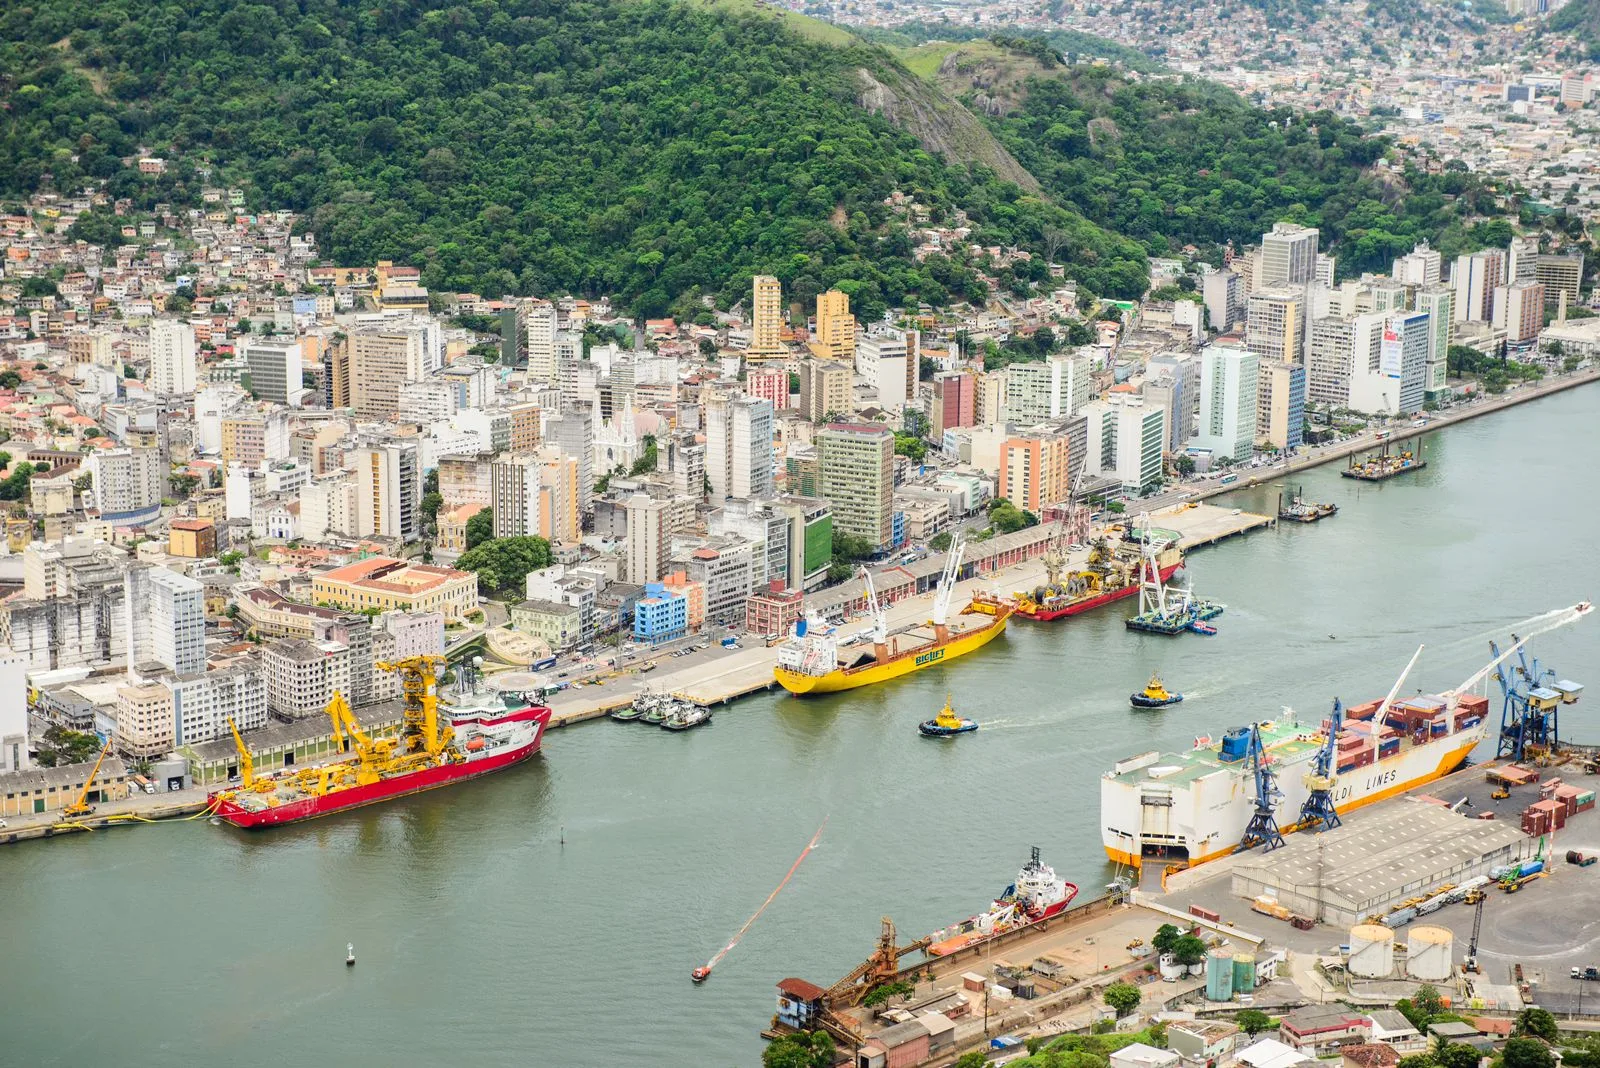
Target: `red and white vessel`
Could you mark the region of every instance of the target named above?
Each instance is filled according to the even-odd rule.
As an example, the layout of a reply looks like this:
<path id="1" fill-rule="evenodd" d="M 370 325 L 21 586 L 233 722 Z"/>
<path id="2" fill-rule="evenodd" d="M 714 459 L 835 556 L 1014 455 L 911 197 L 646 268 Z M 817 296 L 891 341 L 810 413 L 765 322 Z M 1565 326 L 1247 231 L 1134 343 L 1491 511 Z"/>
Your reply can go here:
<path id="1" fill-rule="evenodd" d="M 432 671 L 407 673 L 401 665 L 407 700 L 406 722 L 398 739 L 370 740 L 363 735 L 340 696 L 330 703 L 335 737 L 343 748 L 346 734 L 354 744 L 353 759 L 316 767 L 283 771 L 271 776 L 254 777 L 242 744 L 243 785 L 211 794 L 213 815 L 233 825 L 253 829 L 288 824 L 428 790 L 498 771 L 526 761 L 539 751 L 552 710 L 541 706 L 508 707 L 499 695 L 481 690 L 474 683 L 450 705 L 436 699 Z"/>
<path id="2" fill-rule="evenodd" d="M 1016 879 L 992 904 L 988 911 L 971 917 L 933 935 L 933 943 L 926 951 L 931 956 L 942 956 L 999 934 L 1048 919 L 1064 912 L 1078 893 L 1077 886 L 1058 877 L 1053 869 L 1041 862 L 1039 848 L 1033 847 L 1029 861 L 1020 870 Z"/>

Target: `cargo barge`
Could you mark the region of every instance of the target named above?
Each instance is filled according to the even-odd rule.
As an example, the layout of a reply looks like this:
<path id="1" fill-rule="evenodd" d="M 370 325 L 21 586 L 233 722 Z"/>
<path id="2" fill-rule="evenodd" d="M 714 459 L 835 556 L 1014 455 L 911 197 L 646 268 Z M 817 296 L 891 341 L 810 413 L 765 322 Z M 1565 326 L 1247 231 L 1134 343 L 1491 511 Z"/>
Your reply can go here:
<path id="1" fill-rule="evenodd" d="M 1348 466 L 1340 472 L 1343 477 L 1370 482 L 1382 481 L 1420 470 L 1428 465 L 1421 457 L 1421 440 L 1419 436 L 1414 450 L 1408 449 L 1395 453 L 1391 453 L 1388 440 L 1384 441 L 1380 452 L 1359 462 L 1351 455 Z"/>

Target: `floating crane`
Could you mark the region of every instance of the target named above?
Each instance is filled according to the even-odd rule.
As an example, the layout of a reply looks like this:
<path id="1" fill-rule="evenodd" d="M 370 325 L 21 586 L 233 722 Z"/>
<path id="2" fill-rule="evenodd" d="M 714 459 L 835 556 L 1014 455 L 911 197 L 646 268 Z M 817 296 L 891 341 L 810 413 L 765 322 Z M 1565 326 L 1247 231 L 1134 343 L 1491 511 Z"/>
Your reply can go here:
<path id="1" fill-rule="evenodd" d="M 1276 822 L 1275 810 L 1283 795 L 1276 784 L 1276 773 L 1272 770 L 1261 736 L 1259 723 L 1252 723 L 1245 758 L 1253 773 L 1255 789 L 1255 809 L 1240 842 L 1240 848 L 1247 850 L 1262 844 L 1270 851 L 1284 845 L 1284 840 Z"/>
<path id="2" fill-rule="evenodd" d="M 1343 720 L 1342 702 L 1335 698 L 1326 738 L 1313 760 L 1312 771 L 1305 777 L 1310 793 L 1300 809 L 1299 824 L 1304 829 L 1330 829 L 1340 826 L 1342 821 L 1337 811 L 1333 797 L 1333 789 L 1337 780 L 1335 759 L 1337 739 Z"/>
<path id="3" fill-rule="evenodd" d="M 60 815 L 62 819 L 74 819 L 92 814 L 95 808 L 88 803 L 88 794 L 101 767 L 104 760 L 111 750 L 112 743 L 108 740 L 98 757 L 91 772 L 87 777 L 82 790 L 75 801 L 62 809 Z"/>
<path id="4" fill-rule="evenodd" d="M 254 790 L 256 783 L 254 772 L 253 759 L 241 736 L 231 716 L 226 719 L 235 744 L 239 759 L 241 786 L 243 790 Z"/>

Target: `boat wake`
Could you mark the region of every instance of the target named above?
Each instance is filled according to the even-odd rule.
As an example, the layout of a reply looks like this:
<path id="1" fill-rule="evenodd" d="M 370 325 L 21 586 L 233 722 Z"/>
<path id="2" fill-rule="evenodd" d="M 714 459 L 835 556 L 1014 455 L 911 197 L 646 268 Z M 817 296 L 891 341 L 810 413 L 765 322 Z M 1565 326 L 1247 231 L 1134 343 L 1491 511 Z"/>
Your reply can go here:
<path id="1" fill-rule="evenodd" d="M 785 887 L 811 851 L 817 848 L 827 821 L 826 816 L 805 848 L 792 865 L 778 885 L 738 931 L 706 964 L 692 970 L 691 976 L 695 983 L 702 982 L 709 977 L 713 969 L 735 947 L 765 910 Z"/>

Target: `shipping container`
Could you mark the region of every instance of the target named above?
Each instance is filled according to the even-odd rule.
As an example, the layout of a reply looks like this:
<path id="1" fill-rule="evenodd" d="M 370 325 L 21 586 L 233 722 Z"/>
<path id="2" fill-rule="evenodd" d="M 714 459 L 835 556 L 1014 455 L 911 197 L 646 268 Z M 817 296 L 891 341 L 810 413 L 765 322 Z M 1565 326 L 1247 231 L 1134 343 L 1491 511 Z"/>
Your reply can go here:
<path id="1" fill-rule="evenodd" d="M 1374 700 L 1362 704 L 1351 706 L 1345 710 L 1345 716 L 1347 720 L 1366 720 L 1371 719 L 1382 704 L 1382 700 Z"/>
<path id="2" fill-rule="evenodd" d="M 1190 914 L 1213 923 L 1220 922 L 1220 917 L 1219 913 L 1209 909 L 1204 908 L 1198 905 L 1191 904 L 1188 910 Z"/>

